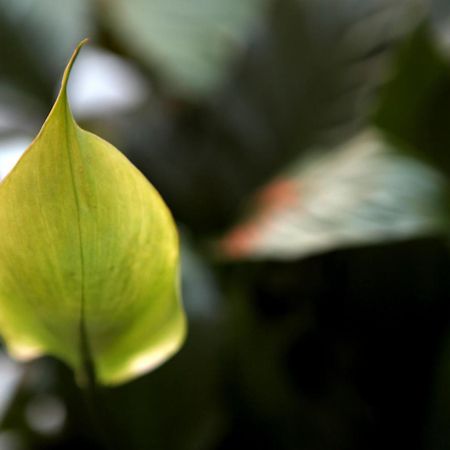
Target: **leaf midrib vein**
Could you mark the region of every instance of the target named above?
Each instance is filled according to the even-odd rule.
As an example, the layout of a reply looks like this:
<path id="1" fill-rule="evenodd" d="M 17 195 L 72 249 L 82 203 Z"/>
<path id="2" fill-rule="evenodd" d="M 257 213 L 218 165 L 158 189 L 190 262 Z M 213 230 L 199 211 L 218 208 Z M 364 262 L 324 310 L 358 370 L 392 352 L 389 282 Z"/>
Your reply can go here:
<path id="1" fill-rule="evenodd" d="M 64 128 L 71 181 L 75 202 L 77 221 L 79 247 L 80 265 L 80 304 L 79 327 L 79 339 L 81 359 L 81 364 L 84 374 L 88 379 L 95 378 L 95 371 L 89 343 L 86 322 L 86 303 L 85 280 L 85 258 L 83 242 L 83 235 L 81 221 L 81 202 L 78 191 L 75 172 L 72 149 L 72 143 L 76 141 L 76 146 L 80 148 L 78 140 L 78 131 L 74 122 L 67 99 L 64 99 L 65 104 L 64 119 Z M 73 130 L 74 138 L 71 142 L 68 131 L 71 127 Z"/>

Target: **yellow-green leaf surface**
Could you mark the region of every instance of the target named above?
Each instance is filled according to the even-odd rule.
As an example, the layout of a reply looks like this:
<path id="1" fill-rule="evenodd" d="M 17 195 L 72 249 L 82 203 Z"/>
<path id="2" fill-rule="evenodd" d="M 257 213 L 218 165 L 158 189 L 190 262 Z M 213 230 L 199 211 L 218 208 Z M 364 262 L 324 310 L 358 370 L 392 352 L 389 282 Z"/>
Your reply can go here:
<path id="1" fill-rule="evenodd" d="M 157 192 L 139 171 L 114 147 L 100 138 L 81 129 L 74 121 L 67 99 L 66 86 L 71 67 L 83 42 L 75 51 L 64 74 L 60 94 L 41 131 L 15 167 L 0 185 L 0 331 L 11 353 L 18 358 L 27 359 L 46 353 L 61 358 L 82 378 L 87 351 L 99 381 L 105 384 L 120 383 L 157 366 L 179 349 L 185 333 L 185 321 L 180 299 L 178 281 L 179 248 L 177 231 L 170 213 Z"/>

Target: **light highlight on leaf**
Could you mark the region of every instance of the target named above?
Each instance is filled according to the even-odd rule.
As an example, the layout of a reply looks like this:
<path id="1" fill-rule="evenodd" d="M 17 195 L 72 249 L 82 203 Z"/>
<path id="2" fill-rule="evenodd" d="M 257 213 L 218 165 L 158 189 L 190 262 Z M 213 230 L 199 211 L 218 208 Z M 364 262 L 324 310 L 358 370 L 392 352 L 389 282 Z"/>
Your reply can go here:
<path id="1" fill-rule="evenodd" d="M 156 191 L 138 170 L 113 146 L 96 136 L 83 130 L 75 123 L 68 103 L 66 90 L 69 72 L 83 41 L 74 53 L 65 72 L 60 93 L 52 110 L 39 134 L 12 171 L 0 185 L 0 331 L 13 355 L 25 359 L 48 353 L 61 358 L 83 378 L 82 339 L 86 338 L 90 355 L 100 382 L 107 384 L 123 382 L 162 363 L 180 347 L 185 333 L 185 321 L 180 301 L 178 281 L 179 248 L 177 231 L 169 211 Z"/>

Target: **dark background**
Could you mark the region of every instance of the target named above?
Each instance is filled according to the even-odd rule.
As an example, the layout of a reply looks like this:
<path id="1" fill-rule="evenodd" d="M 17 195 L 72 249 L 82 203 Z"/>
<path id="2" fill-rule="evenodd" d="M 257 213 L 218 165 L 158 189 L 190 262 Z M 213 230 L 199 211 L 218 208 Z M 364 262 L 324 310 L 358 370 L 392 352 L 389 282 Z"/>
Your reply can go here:
<path id="1" fill-rule="evenodd" d="M 118 388 L 102 390 L 96 414 L 105 416 L 102 436 L 69 369 L 49 357 L 22 366 L 0 353 L 0 450 L 100 449 L 112 447 L 130 450 L 219 450 L 256 448 L 264 450 L 450 449 L 450 259 L 447 242 L 448 180 L 450 173 L 450 3 L 445 1 L 393 0 L 82 0 L 0 0 L 0 176 L 4 174 L 40 128 L 55 98 L 63 69 L 75 45 L 87 35 L 91 43 L 83 49 L 70 80 L 74 114 L 83 127 L 100 135 L 124 152 L 158 189 L 175 215 L 181 234 L 184 302 L 189 320 L 189 335 L 181 352 L 155 371 Z"/>

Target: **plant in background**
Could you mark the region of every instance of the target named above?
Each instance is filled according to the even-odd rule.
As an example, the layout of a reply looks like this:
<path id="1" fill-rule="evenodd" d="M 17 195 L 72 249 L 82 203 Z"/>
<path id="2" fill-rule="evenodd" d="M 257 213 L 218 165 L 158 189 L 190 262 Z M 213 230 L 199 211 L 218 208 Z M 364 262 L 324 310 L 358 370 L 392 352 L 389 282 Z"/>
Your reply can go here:
<path id="1" fill-rule="evenodd" d="M 325 0 L 113 0 L 60 0 L 56 9 L 53 0 L 0 0 L 0 181 L 30 143 L 51 107 L 65 59 L 84 35 L 92 36 L 94 45 L 80 53 L 67 85 L 71 109 L 82 126 L 117 144 L 167 202 L 181 230 L 181 286 L 190 332 L 182 352 L 157 370 L 108 390 L 98 383 L 120 383 L 104 363 L 114 349 L 118 366 L 138 371 L 149 368 L 151 347 L 164 358 L 164 333 L 181 313 L 172 295 L 166 304 L 160 282 L 177 270 L 148 247 L 167 243 L 173 224 L 159 231 L 159 222 L 152 222 L 155 244 L 146 245 L 130 210 L 146 195 L 117 195 L 129 184 L 116 169 L 104 169 L 106 155 L 124 167 L 125 160 L 112 149 L 71 150 L 75 181 L 56 148 L 68 153 L 65 140 L 83 142 L 91 136 L 72 128 L 60 133 L 49 132 L 67 124 L 62 99 L 37 143 L 53 141 L 43 150 L 32 149 L 0 188 L 0 223 L 8 224 L 0 232 L 0 334 L 14 352 L 55 354 L 77 367 L 82 392 L 67 365 L 51 357 L 28 364 L 18 364 L 7 356 L 0 341 L 0 450 L 111 449 L 211 450 L 252 447 L 281 450 L 304 448 L 358 450 L 362 448 L 450 448 L 450 373 L 448 216 L 450 161 L 450 84 L 449 9 L 436 0 L 376 0 L 336 2 Z M 158 312 L 143 309 L 155 301 Z M 80 295 L 80 279 L 89 293 Z M 118 312 L 104 311 L 107 302 Z M 60 230 L 60 239 L 47 236 Z M 147 302 L 134 302 L 146 293 Z M 102 264 L 85 263 L 96 257 Z M 124 227 L 133 237 L 121 235 Z"/>
<path id="2" fill-rule="evenodd" d="M 60 93 L 41 131 L 13 170 L 0 185 L 0 295 L 0 331 L 12 355 L 20 359 L 28 359 L 47 353 L 62 359 L 74 369 L 80 382 L 115 384 L 126 381 L 159 365 L 180 348 L 185 332 L 185 321 L 179 295 L 179 248 L 177 231 L 169 210 L 147 179 L 113 146 L 96 136 L 81 129 L 74 121 L 67 98 L 67 84 L 70 71 L 84 40 L 76 49 L 64 73 Z"/>

